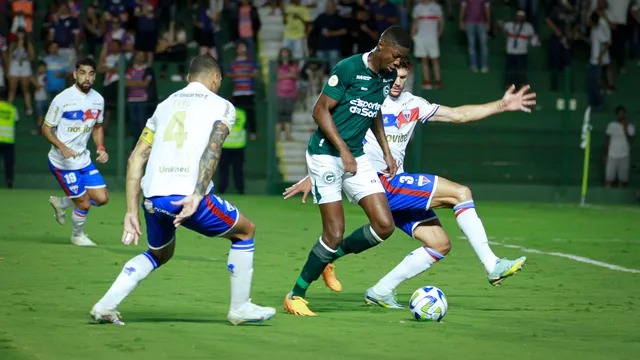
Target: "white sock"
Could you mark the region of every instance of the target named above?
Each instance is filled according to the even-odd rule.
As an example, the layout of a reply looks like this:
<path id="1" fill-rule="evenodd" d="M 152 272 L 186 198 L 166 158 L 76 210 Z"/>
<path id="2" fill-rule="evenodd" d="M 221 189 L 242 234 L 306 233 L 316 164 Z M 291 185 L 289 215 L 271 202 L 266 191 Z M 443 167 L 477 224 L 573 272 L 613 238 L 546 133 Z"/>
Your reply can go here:
<path id="1" fill-rule="evenodd" d="M 253 270 L 254 244 L 254 239 L 232 242 L 228 258 L 228 270 L 230 274 L 231 288 L 231 310 L 236 310 L 250 301 L 250 293 Z"/>
<path id="2" fill-rule="evenodd" d="M 88 212 L 88 210 L 82 210 L 75 207 L 73 213 L 71 217 L 72 221 L 72 236 L 75 237 L 82 235 Z"/>
<path id="3" fill-rule="evenodd" d="M 69 197 L 65 196 L 60 198 L 60 203 L 63 209 L 67 209 L 69 207 L 73 205 L 73 201 Z"/>
<path id="4" fill-rule="evenodd" d="M 396 287 L 401 283 L 416 276 L 430 268 L 432 264 L 444 258 L 444 256 L 435 250 L 425 246 L 414 250 L 405 257 L 397 266 L 381 279 L 379 281 L 372 289 L 378 295 L 384 296 L 392 294 Z"/>
<path id="5" fill-rule="evenodd" d="M 157 260 L 149 251 L 131 258 L 124 266 L 123 269 L 105 295 L 100 299 L 96 305 L 97 310 L 111 310 L 116 309 L 121 302 L 135 289 L 140 282 L 144 279 L 155 269 L 159 266 Z"/>
<path id="6" fill-rule="evenodd" d="M 471 200 L 458 204 L 453 208 L 458 225 L 465 235 L 488 273 L 491 273 L 494 269 L 498 258 L 489 247 L 488 240 L 485 230 L 481 221 L 476 212 L 473 200 Z"/>

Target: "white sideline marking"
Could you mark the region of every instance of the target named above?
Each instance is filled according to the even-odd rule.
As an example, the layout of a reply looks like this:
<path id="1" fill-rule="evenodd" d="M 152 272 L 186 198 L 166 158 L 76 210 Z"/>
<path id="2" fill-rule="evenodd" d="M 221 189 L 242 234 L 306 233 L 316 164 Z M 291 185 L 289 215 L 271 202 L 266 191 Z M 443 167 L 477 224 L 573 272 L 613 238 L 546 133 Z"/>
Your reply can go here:
<path id="1" fill-rule="evenodd" d="M 580 256 L 575 255 L 556 252 L 547 252 L 535 249 L 527 248 L 517 245 L 513 245 L 490 241 L 489 244 L 502 246 L 504 247 L 518 249 L 524 252 L 548 255 L 566 258 L 576 261 L 586 263 L 619 271 L 631 273 L 640 273 L 640 270 L 628 268 L 603 262 Z"/>

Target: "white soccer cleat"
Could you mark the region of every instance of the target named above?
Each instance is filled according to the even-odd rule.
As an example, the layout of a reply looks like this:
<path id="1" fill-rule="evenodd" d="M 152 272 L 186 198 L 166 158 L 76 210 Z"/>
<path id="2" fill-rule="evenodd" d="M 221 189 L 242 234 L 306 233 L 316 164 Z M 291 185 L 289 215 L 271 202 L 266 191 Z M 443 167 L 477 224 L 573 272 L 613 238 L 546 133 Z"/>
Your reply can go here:
<path id="1" fill-rule="evenodd" d="M 97 310 L 95 304 L 90 313 L 90 317 L 96 322 L 100 324 L 104 324 L 125 325 L 120 314 L 117 310 L 103 310 L 101 311 Z"/>
<path id="2" fill-rule="evenodd" d="M 50 195 L 49 202 L 52 207 L 53 207 L 54 211 L 54 215 L 55 219 L 60 225 L 64 225 L 66 221 L 66 208 L 63 208 L 61 199 L 59 197 L 51 196 Z"/>
<path id="3" fill-rule="evenodd" d="M 97 246 L 97 244 L 92 241 L 86 234 L 82 233 L 81 235 L 77 236 L 72 236 L 71 239 L 71 243 L 77 246 Z"/>
<path id="4" fill-rule="evenodd" d="M 249 301 L 239 309 L 235 310 L 230 310 L 227 318 L 231 324 L 236 325 L 244 323 L 261 323 L 274 317 L 276 313 L 275 309 L 271 307 L 264 307 L 254 304 Z"/>

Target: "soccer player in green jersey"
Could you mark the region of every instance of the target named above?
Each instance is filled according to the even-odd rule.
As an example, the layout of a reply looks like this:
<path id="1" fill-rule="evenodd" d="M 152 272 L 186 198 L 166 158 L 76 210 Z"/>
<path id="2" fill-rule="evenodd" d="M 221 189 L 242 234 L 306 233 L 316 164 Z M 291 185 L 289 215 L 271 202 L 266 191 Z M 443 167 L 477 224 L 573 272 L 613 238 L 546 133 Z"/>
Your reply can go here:
<path id="1" fill-rule="evenodd" d="M 382 105 L 397 75 L 395 68 L 403 57 L 407 57 L 411 44 L 411 37 L 402 27 L 392 26 L 383 32 L 375 49 L 365 54 L 360 54 L 344 59 L 335 66 L 313 109 L 313 115 L 318 127 L 310 139 L 306 155 L 308 171 L 311 181 L 314 201 L 319 204 L 323 226 L 322 236 L 310 251 L 308 258 L 291 292 L 286 295 L 283 308 L 292 315 L 315 316 L 305 299 L 306 291 L 312 282 L 318 279 L 325 267 L 337 257 L 350 253 L 358 253 L 377 245 L 392 235 L 394 228 L 393 219 L 385 193 L 377 173 L 364 155 L 363 143 L 367 130 L 371 129 L 382 149 L 387 167 L 386 176 L 393 177 L 398 169 L 388 146 L 380 111 Z M 344 213 L 342 202 L 343 190 L 351 202 L 357 203 L 366 213 L 370 223 L 356 230 L 343 240 L 344 228 Z"/>

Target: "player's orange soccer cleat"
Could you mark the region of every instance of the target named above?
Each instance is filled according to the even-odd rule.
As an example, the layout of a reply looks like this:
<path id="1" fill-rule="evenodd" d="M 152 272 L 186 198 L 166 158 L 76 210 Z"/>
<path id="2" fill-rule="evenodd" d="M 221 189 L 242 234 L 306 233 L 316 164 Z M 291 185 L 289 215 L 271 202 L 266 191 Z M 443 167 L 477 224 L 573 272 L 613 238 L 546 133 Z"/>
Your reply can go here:
<path id="1" fill-rule="evenodd" d="M 308 307 L 308 302 L 303 298 L 298 296 L 294 296 L 290 293 L 285 296 L 284 302 L 284 310 L 291 314 L 301 316 L 317 316 L 317 314 L 311 311 Z"/>
<path id="2" fill-rule="evenodd" d="M 330 289 L 335 292 L 342 292 L 342 284 L 337 278 L 334 271 L 335 267 L 334 263 L 329 263 L 325 268 L 322 273 L 322 277 L 326 285 Z"/>

